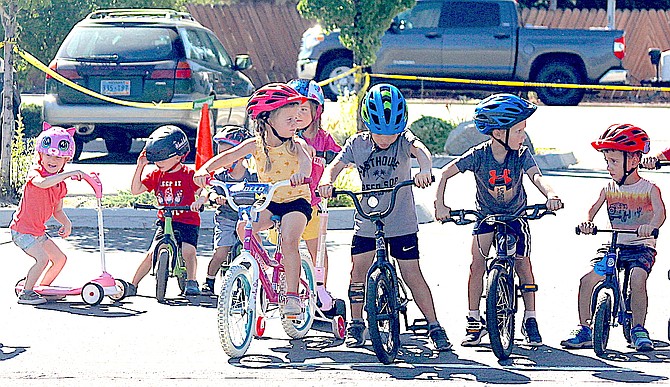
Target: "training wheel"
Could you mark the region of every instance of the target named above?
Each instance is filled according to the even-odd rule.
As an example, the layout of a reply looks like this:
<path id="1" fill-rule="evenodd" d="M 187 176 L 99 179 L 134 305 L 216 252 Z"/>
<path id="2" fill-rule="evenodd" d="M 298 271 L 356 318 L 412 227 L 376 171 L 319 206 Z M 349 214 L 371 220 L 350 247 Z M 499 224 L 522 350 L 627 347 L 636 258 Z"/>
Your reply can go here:
<path id="1" fill-rule="evenodd" d="M 17 282 L 15 286 L 15 295 L 18 297 L 23 289 L 24 287 L 25 282 L 26 278 L 25 277 L 17 281 Z"/>
<path id="2" fill-rule="evenodd" d="M 101 285 L 93 282 L 89 282 L 82 287 L 81 294 L 83 301 L 87 304 L 93 306 L 97 305 L 103 300 L 104 296 L 104 290 Z"/>
<path id="3" fill-rule="evenodd" d="M 345 323 L 344 318 L 340 315 L 336 315 L 333 319 L 331 323 L 333 333 L 336 339 L 340 340 L 344 339 L 345 335 Z"/>
<path id="4" fill-rule="evenodd" d="M 115 294 L 111 294 L 108 296 L 112 301 L 117 302 L 121 301 L 125 298 L 127 294 L 128 284 L 127 282 L 121 279 L 115 279 L 115 286 L 119 293 Z"/>
<path id="5" fill-rule="evenodd" d="M 263 336 L 265 331 L 266 326 L 265 325 L 265 318 L 262 316 L 258 316 L 256 319 L 254 326 L 254 335 L 257 339 Z"/>

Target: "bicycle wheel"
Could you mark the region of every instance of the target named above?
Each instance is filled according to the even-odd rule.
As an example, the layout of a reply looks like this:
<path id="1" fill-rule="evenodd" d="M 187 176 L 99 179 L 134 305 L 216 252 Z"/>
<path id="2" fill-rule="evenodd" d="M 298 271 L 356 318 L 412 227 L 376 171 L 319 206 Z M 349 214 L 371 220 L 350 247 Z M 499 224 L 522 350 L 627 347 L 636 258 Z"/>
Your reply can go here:
<path id="1" fill-rule="evenodd" d="M 400 344 L 400 333 L 399 312 L 396 306 L 397 302 L 397 290 L 388 271 L 377 269 L 370 276 L 367 281 L 365 309 L 366 309 L 369 334 L 376 355 L 380 362 L 387 364 L 393 362 L 398 352 Z"/>
<path id="2" fill-rule="evenodd" d="M 217 320 L 220 342 L 226 354 L 232 357 L 240 357 L 245 354 L 251 342 L 255 319 L 255 307 L 251 303 L 251 283 L 248 270 L 241 266 L 232 266 L 226 274 L 217 306 L 218 314 Z"/>
<path id="3" fill-rule="evenodd" d="M 624 299 L 625 312 L 623 315 L 623 320 L 622 325 L 624 336 L 628 343 L 632 343 L 631 337 L 632 321 L 632 310 L 630 306 L 630 297 L 631 299 L 630 288 L 627 292 Z"/>
<path id="4" fill-rule="evenodd" d="M 180 290 L 180 294 L 184 294 L 186 285 L 187 277 L 187 273 L 185 263 L 183 256 L 179 253 L 177 260 L 177 264 L 174 271 Z"/>
<path id="5" fill-rule="evenodd" d="M 605 354 L 609 336 L 612 312 L 612 301 L 610 295 L 605 292 L 600 292 L 597 298 L 597 302 L 594 313 L 593 332 L 593 347 L 595 352 L 599 357 Z"/>
<path id="6" fill-rule="evenodd" d="M 489 279 L 486 300 L 486 324 L 490 339 L 491 347 L 494 353 L 499 360 L 506 360 L 511 354 L 514 341 L 515 318 L 514 311 L 514 296 L 513 288 L 508 281 L 513 281 L 513 274 L 507 272 L 502 266 L 494 266 L 488 274 Z"/>
<path id="7" fill-rule="evenodd" d="M 313 266 L 311 261 L 311 257 L 305 256 L 301 254 L 301 269 L 300 282 L 298 292 L 300 298 L 304 305 L 304 312 L 298 319 L 292 319 L 282 318 L 282 325 L 288 336 L 294 339 L 303 338 L 311 328 L 314 318 L 316 307 L 316 283 Z"/>
<path id="8" fill-rule="evenodd" d="M 158 256 L 156 274 L 156 297 L 159 302 L 164 302 L 165 298 L 166 291 L 169 273 L 169 264 L 171 256 L 172 255 L 169 249 L 165 247 L 158 248 Z"/>

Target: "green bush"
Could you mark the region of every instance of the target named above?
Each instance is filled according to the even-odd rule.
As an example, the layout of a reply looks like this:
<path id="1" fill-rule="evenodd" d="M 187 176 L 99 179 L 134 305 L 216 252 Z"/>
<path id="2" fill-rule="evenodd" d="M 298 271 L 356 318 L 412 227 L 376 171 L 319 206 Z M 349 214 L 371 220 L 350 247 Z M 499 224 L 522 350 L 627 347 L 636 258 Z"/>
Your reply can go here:
<path id="1" fill-rule="evenodd" d="M 32 138 L 37 137 L 42 130 L 42 106 L 38 104 L 22 104 L 21 108 L 20 113 L 25 129 L 24 134 L 26 138 Z"/>
<path id="2" fill-rule="evenodd" d="M 10 202 L 17 204 L 20 198 L 22 188 L 25 183 L 28 170 L 34 161 L 34 139 L 26 139 L 25 132 L 25 127 L 21 118 L 19 118 L 17 127 L 12 138 L 11 147 L 10 183 L 8 192 L 0 192 L 0 195 Z"/>
<path id="3" fill-rule="evenodd" d="M 334 121 L 328 121 L 323 124 L 323 128 L 330 133 L 338 144 L 343 145 L 346 141 L 346 140 L 357 132 L 357 110 L 358 104 L 356 94 L 347 94 L 349 95 L 339 96 L 337 105 L 339 109 L 339 113 Z"/>
<path id="4" fill-rule="evenodd" d="M 340 173 L 333 185 L 336 189 L 345 190 L 356 192 L 361 190 L 361 183 L 358 172 L 356 168 L 346 168 Z M 328 203 L 329 207 L 353 207 L 353 203 L 351 197 L 344 195 L 339 195 L 339 196 L 331 198 Z"/>
<path id="5" fill-rule="evenodd" d="M 112 207 L 116 208 L 123 207 L 132 207 L 133 203 L 150 204 L 157 204 L 156 199 L 154 194 L 147 192 L 145 192 L 139 195 L 132 195 L 129 191 L 121 190 L 115 195 L 103 196 L 102 201 L 103 207 Z"/>
<path id="6" fill-rule="evenodd" d="M 452 122 L 448 122 L 440 118 L 428 116 L 423 116 L 411 124 L 410 131 L 416 135 L 426 146 L 432 154 L 439 154 L 444 152 L 444 144 L 449 134 L 457 125 Z"/>

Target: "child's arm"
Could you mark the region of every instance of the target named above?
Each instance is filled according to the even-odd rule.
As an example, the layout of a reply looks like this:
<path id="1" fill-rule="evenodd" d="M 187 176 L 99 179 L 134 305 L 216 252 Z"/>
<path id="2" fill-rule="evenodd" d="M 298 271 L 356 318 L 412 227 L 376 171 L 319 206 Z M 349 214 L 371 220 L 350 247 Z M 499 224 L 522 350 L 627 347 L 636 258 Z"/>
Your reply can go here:
<path id="1" fill-rule="evenodd" d="M 196 200 L 191 204 L 191 211 L 198 212 L 202 206 L 204 206 L 208 199 L 207 191 L 203 188 L 199 188 L 195 193 Z"/>
<path id="2" fill-rule="evenodd" d="M 61 199 L 58 203 L 54 209 L 53 217 L 62 225 L 59 229 L 58 233 L 62 238 L 66 238 L 71 235 L 72 226 L 71 222 L 63 210 L 63 200 Z"/>
<path id="3" fill-rule="evenodd" d="M 562 208 L 562 203 L 559 197 L 553 190 L 550 185 L 546 182 L 537 166 L 533 166 L 526 171 L 527 174 L 533 183 L 538 189 L 547 199 L 546 205 L 548 210 L 555 211 Z"/>
<path id="4" fill-rule="evenodd" d="M 68 178 L 72 177 L 76 177 L 78 180 L 82 179 L 85 173 L 79 170 L 74 170 L 76 171 L 71 171 L 59 173 L 48 177 L 43 177 L 38 175 L 34 177 L 31 181 L 36 187 L 44 189 L 52 187 Z"/>
<path id="5" fill-rule="evenodd" d="M 144 167 L 149 164 L 146 154 L 146 150 L 142 150 L 139 155 L 137 161 L 136 169 L 132 179 L 131 186 L 131 195 L 138 195 L 144 192 L 148 191 L 148 189 L 142 182 L 142 175 Z"/>
<path id="6" fill-rule="evenodd" d="M 637 232 L 640 237 L 649 237 L 654 229 L 660 229 L 664 222 L 666 218 L 666 213 L 664 203 L 661 196 L 660 191 L 658 187 L 654 185 L 651 192 L 651 199 L 653 211 L 653 217 L 651 221 L 648 225 L 642 225 L 638 228 Z"/>
<path id="7" fill-rule="evenodd" d="M 318 186 L 319 195 L 324 198 L 330 198 L 332 195 L 333 184 L 334 180 L 338 177 L 340 173 L 346 166 L 345 162 L 340 161 L 339 156 L 334 162 L 329 164 L 324 171 Z"/>
<path id="8" fill-rule="evenodd" d="M 432 183 L 432 163 L 430 151 L 427 148 L 420 140 L 414 140 L 410 148 L 411 154 L 416 157 L 420 168 L 419 173 L 414 177 L 415 185 L 421 188 L 424 188 L 428 186 Z"/>
<path id="9" fill-rule="evenodd" d="M 456 163 L 457 160 L 453 160 L 441 169 L 441 175 L 439 183 L 437 189 L 436 194 L 436 198 L 434 203 L 435 211 L 435 218 L 438 220 L 446 220 L 450 218 L 450 213 L 451 209 L 446 205 L 444 199 L 446 188 L 447 180 L 455 175 L 460 172 L 460 171 Z"/>
<path id="10" fill-rule="evenodd" d="M 207 182 L 210 177 L 210 172 L 216 171 L 218 169 L 224 167 L 228 167 L 238 160 L 243 158 L 248 154 L 252 154 L 256 147 L 255 139 L 251 138 L 234 147 L 215 156 L 209 160 L 200 168 L 195 172 L 194 181 L 198 186 L 203 187 L 207 185 Z"/>
<path id="11" fill-rule="evenodd" d="M 304 141 L 300 140 L 297 147 L 297 154 L 299 165 L 299 169 L 298 173 L 293 174 L 290 179 L 292 185 L 296 185 L 303 184 L 304 178 L 311 176 L 312 163 L 312 159 L 307 152 L 305 148 L 308 146 Z"/>
<path id="12" fill-rule="evenodd" d="M 590 208 L 587 215 L 587 220 L 583 222 L 579 225 L 580 232 L 587 234 L 591 234 L 595 226 L 593 220 L 600 209 L 606 200 L 606 196 L 605 189 L 602 189 L 598 198 L 594 204 Z"/>

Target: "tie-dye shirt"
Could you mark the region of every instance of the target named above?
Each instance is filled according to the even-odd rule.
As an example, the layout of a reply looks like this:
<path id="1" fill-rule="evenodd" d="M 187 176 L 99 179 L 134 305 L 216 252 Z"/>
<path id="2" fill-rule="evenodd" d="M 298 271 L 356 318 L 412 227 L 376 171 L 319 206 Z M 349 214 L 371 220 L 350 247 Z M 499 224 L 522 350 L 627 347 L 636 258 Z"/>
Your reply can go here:
<path id="1" fill-rule="evenodd" d="M 613 181 L 609 183 L 605 190 L 606 202 L 608 214 L 611 226 L 615 229 L 636 230 L 641 225 L 650 224 L 654 216 L 651 195 L 654 184 L 645 179 L 641 179 L 634 184 L 620 186 Z M 620 234 L 618 238 L 618 243 L 629 245 L 645 245 L 649 247 L 655 248 L 656 239 L 652 237 L 646 238 L 641 238 L 633 234 Z"/>

